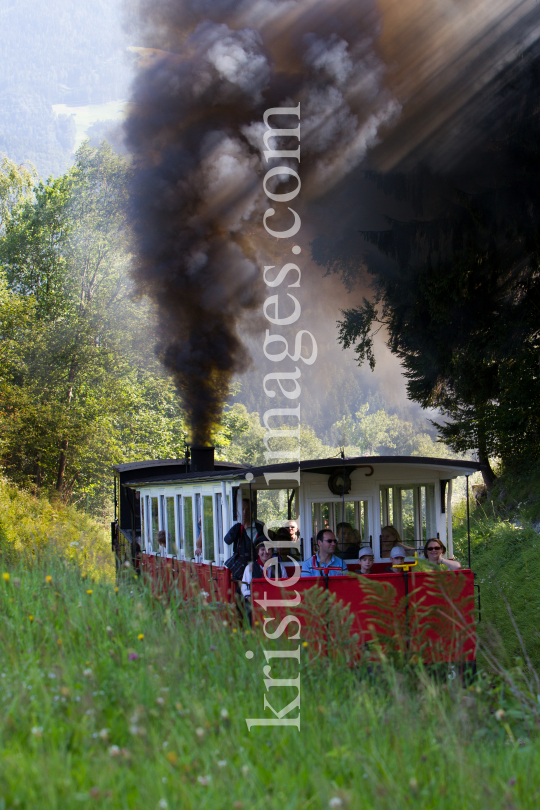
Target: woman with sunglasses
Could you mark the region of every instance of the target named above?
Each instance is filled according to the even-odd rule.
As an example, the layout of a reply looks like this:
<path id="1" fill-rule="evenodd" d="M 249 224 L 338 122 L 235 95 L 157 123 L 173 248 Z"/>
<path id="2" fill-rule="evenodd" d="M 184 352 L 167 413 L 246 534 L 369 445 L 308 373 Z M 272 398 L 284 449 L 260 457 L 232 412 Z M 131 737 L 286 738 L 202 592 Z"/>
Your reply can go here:
<path id="1" fill-rule="evenodd" d="M 444 558 L 443 555 L 446 551 L 446 547 L 439 538 L 431 538 L 426 541 L 424 548 L 424 556 L 431 564 L 438 565 L 443 565 L 452 570 L 457 570 L 461 568 L 461 564 L 456 560 L 452 560 Z"/>

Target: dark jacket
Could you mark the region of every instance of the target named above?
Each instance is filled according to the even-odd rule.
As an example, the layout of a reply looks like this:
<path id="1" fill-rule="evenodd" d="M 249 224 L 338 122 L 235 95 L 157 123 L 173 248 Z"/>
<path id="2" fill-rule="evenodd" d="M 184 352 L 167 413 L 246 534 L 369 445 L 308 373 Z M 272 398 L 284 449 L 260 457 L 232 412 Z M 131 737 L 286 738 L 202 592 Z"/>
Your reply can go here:
<path id="1" fill-rule="evenodd" d="M 261 567 L 257 557 L 253 563 L 252 572 L 252 579 L 265 579 L 263 568 Z M 272 565 L 267 568 L 266 578 L 271 579 L 281 578 L 281 572 L 279 566 L 276 571 L 276 564 Z"/>
<path id="2" fill-rule="evenodd" d="M 241 523 L 235 523 L 224 537 L 225 544 L 233 546 L 232 551 L 234 553 L 238 551 L 241 562 L 244 566 L 257 558 L 257 553 L 255 552 L 254 545 L 245 529 Z M 254 520 L 254 525 L 256 530 L 257 536 L 262 535 L 264 528 L 262 523 Z"/>

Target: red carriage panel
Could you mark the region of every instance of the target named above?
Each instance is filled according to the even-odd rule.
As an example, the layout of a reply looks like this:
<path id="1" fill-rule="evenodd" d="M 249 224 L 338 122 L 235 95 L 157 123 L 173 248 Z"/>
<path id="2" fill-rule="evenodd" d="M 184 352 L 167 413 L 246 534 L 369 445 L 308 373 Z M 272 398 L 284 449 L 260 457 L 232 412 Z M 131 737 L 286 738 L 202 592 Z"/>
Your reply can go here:
<path id="1" fill-rule="evenodd" d="M 302 628 L 302 638 L 325 654 L 332 654 L 332 649 L 345 651 L 349 660 L 357 660 L 369 650 L 371 655 L 394 652 L 418 657 L 426 663 L 475 660 L 473 573 L 469 571 L 453 572 L 421 572 L 417 574 L 387 573 L 362 576 L 303 577 L 289 589 L 261 580 L 253 581 L 254 619 L 262 624 L 263 616 L 274 616 L 276 621 L 267 624 L 269 632 L 273 632 L 285 615 L 295 615 Z M 265 610 L 255 600 L 281 601 L 293 598 L 295 591 L 301 596 L 299 605 L 268 605 Z"/>

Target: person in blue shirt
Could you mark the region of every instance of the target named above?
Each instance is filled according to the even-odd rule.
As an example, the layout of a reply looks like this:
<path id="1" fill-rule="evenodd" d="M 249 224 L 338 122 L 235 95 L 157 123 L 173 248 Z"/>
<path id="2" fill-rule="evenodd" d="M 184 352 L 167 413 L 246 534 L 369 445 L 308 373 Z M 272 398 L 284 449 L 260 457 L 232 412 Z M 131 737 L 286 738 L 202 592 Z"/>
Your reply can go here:
<path id="1" fill-rule="evenodd" d="M 302 577 L 313 576 L 338 575 L 344 575 L 347 571 L 347 566 L 345 562 L 335 555 L 337 543 L 336 537 L 332 531 L 328 529 L 321 529 L 317 535 L 318 553 L 312 556 L 303 562 L 301 570 Z"/>

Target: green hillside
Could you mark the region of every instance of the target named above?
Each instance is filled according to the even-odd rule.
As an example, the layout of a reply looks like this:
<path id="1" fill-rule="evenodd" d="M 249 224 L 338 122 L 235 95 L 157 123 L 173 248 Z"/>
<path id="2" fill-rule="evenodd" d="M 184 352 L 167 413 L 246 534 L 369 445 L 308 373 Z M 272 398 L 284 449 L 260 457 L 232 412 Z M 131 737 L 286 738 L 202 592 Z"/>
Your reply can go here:
<path id="1" fill-rule="evenodd" d="M 510 664 L 516 656 L 524 659 L 524 653 L 514 625 L 516 624 L 528 654 L 535 667 L 540 668 L 540 633 L 538 629 L 538 618 L 540 614 L 540 535 L 538 531 L 538 504 L 540 490 L 537 471 L 521 476 L 503 476 L 495 489 L 491 499 L 473 508 L 471 514 L 471 565 L 481 590 L 482 621 L 479 626 L 480 635 L 503 663 Z M 467 534 L 465 501 L 458 507 L 454 533 L 455 554 L 463 562 L 467 560 Z"/>
<path id="2" fill-rule="evenodd" d="M 110 550 L 110 535 L 105 527 L 94 519 L 72 506 L 66 506 L 59 501 L 51 503 L 46 497 L 39 498 L 19 488 L 5 479 L 0 477 L 0 553 L 4 568 L 16 565 L 27 567 L 52 554 L 59 555 L 68 563 L 72 563 L 86 575 L 110 581 L 114 578 L 114 564 Z"/>

